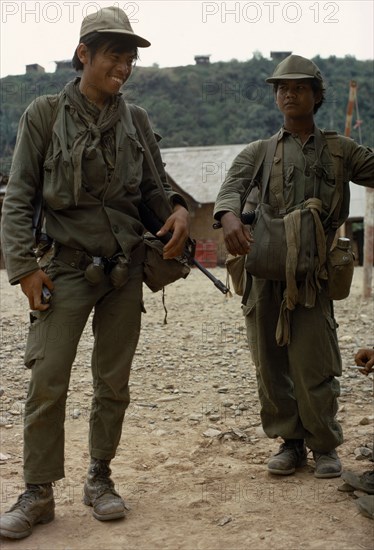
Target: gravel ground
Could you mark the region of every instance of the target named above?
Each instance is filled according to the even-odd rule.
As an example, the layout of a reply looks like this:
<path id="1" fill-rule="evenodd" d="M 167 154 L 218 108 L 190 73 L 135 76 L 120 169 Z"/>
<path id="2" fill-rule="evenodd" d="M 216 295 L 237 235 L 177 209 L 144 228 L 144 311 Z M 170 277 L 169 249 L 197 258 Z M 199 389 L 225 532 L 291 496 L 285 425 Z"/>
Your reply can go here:
<path id="1" fill-rule="evenodd" d="M 114 482 L 131 509 L 125 521 L 97 522 L 82 501 L 82 487 L 88 462 L 87 442 L 88 420 L 91 395 L 90 351 L 92 346 L 90 327 L 86 327 L 73 368 L 66 415 L 66 478 L 55 484 L 56 520 L 48 525 L 38 526 L 31 537 L 15 543 L 19 549 L 87 550 L 100 549 L 174 550 L 321 549 L 373 549 L 373 522 L 357 513 L 354 495 L 338 491 L 342 479 L 321 480 L 314 478 L 312 457 L 308 457 L 308 465 L 293 476 L 277 478 L 266 473 L 266 462 L 280 443 L 265 437 L 261 428 L 254 370 L 247 347 L 239 297 L 226 298 L 197 269 L 186 279 L 167 288 L 166 295 L 168 322 L 165 326 L 161 293 L 153 294 L 145 287 L 144 296 L 147 311 L 131 377 L 131 403 L 126 416 L 120 448 L 112 465 Z M 350 367 L 358 347 L 372 346 L 373 300 L 362 298 L 362 268 L 356 268 L 351 297 L 335 304 L 343 362 L 339 417 L 346 436 L 339 452 L 345 468 L 359 473 L 373 467 L 368 457 L 373 443 L 373 375 L 366 378 Z M 10 286 L 2 269 L 1 274 L 1 402 L 0 421 L 1 511 L 7 510 L 22 488 L 22 416 L 30 372 L 23 368 L 22 358 L 26 340 L 28 319 L 27 303 L 19 288 Z M 225 282 L 225 269 L 216 268 L 211 271 Z M 14 542 L 2 539 L 2 549 L 14 548 Z"/>

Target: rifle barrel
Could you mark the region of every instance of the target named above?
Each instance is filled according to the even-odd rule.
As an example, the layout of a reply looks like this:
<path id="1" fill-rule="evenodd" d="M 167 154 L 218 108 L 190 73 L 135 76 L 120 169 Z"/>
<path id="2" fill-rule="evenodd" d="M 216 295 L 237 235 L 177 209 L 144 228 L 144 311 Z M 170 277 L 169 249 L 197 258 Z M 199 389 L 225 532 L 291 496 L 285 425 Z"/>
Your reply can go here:
<path id="1" fill-rule="evenodd" d="M 228 294 L 229 290 L 223 283 L 212 274 L 198 261 L 194 258 L 190 260 L 193 265 L 194 265 L 208 277 L 214 284 L 223 294 Z"/>

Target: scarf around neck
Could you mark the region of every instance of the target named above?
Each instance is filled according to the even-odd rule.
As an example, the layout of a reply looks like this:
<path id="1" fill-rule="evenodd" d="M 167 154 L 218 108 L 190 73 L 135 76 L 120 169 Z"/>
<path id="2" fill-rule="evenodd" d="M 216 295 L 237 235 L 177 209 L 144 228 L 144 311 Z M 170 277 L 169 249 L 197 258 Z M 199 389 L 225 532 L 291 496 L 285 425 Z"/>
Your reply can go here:
<path id="1" fill-rule="evenodd" d="M 77 121 L 78 131 L 72 145 L 71 155 L 71 159 L 74 171 L 74 200 L 76 205 L 78 202 L 82 181 L 82 160 L 83 156 L 90 158 L 96 154 L 96 149 L 100 146 L 102 135 L 113 127 L 120 120 L 122 111 L 124 104 L 120 94 L 113 97 L 104 107 L 101 111 L 84 96 L 79 89 L 80 77 L 70 82 L 64 87 L 64 93 L 70 105 L 73 109 L 73 118 Z"/>

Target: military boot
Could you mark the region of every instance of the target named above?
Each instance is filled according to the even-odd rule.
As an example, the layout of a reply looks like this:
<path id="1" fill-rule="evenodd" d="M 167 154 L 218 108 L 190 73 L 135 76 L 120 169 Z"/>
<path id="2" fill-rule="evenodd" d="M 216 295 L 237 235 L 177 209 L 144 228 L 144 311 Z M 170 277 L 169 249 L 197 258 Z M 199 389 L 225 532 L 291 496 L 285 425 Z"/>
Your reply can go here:
<path id="1" fill-rule="evenodd" d="M 103 521 L 124 518 L 126 507 L 125 503 L 118 493 L 114 489 L 114 484 L 110 477 L 111 473 L 109 466 L 110 461 L 92 458 L 91 461 L 86 481 L 84 485 L 84 496 L 83 503 L 93 507 L 93 516 L 97 519 Z"/>
<path id="2" fill-rule="evenodd" d="M 370 495 L 374 495 L 374 470 L 370 470 L 362 473 L 361 475 L 358 475 L 353 472 L 347 471 L 342 473 L 342 477 L 345 482 L 352 488 L 352 492 L 355 489 L 364 491 Z"/>
<path id="3" fill-rule="evenodd" d="M 361 514 L 370 519 L 374 519 L 374 495 L 364 495 L 366 496 L 359 497 L 355 502 L 358 509 Z"/>
<path id="4" fill-rule="evenodd" d="M 19 539 L 27 537 L 32 533 L 34 525 L 48 523 L 54 519 L 55 501 L 54 503 L 52 484 L 49 483 L 45 484 L 27 484 L 25 492 L 20 495 L 16 503 L 6 512 L 0 518 L 0 535 L 12 539 Z"/>
<path id="5" fill-rule="evenodd" d="M 289 475 L 295 472 L 296 468 L 299 467 L 305 466 L 307 462 L 307 453 L 304 440 L 300 439 L 286 439 L 280 446 L 279 450 L 270 459 L 268 463 L 268 471 L 273 474 L 278 475 Z"/>
<path id="6" fill-rule="evenodd" d="M 339 477 L 342 472 L 342 465 L 340 460 L 337 454 L 336 449 L 328 452 L 323 452 L 313 451 L 313 456 L 315 463 L 315 469 L 314 476 L 317 478 L 330 478 Z"/>

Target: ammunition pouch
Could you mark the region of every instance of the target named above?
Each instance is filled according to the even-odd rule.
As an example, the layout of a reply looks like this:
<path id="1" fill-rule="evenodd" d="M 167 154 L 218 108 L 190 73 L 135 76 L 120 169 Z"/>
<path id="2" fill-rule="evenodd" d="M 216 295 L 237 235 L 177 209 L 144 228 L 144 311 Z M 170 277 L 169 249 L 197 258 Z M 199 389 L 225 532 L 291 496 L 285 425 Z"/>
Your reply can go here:
<path id="1" fill-rule="evenodd" d="M 55 246 L 56 250 L 55 257 L 74 268 L 84 271 L 85 277 L 90 285 L 95 286 L 103 282 L 105 276 L 109 276 L 111 283 L 115 289 L 119 289 L 127 283 L 129 276 L 129 269 L 134 266 L 143 264 L 145 256 L 145 248 L 142 242 L 132 253 L 129 261 L 120 253 L 109 258 L 105 257 L 92 256 L 88 254 L 83 250 L 76 249 L 56 243 Z"/>

